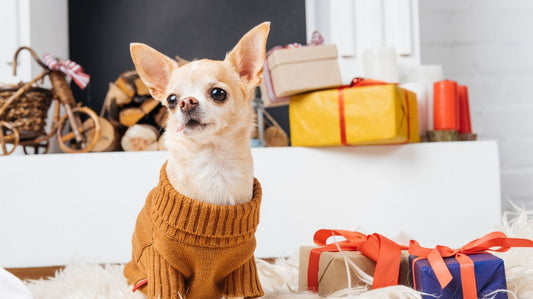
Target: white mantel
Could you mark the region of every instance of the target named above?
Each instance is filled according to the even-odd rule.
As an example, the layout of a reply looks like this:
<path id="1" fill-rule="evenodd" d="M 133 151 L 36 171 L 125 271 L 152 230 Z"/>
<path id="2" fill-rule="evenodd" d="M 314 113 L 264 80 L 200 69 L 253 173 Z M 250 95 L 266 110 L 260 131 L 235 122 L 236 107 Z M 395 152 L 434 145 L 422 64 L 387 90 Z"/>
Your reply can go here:
<path id="1" fill-rule="evenodd" d="M 500 224 L 500 185 L 498 147 L 495 141 L 425 143 L 404 145 L 319 148 L 254 148 L 255 174 L 264 187 L 256 257 L 273 257 L 292 254 L 302 245 L 312 245 L 313 232 L 320 228 L 329 228 L 359 230 L 366 233 L 378 232 L 390 237 L 403 233 L 417 239 L 424 245 L 431 246 L 437 243 L 456 246 L 487 233 Z M 130 256 L 130 242 L 135 220 L 149 190 L 157 183 L 160 167 L 167 157 L 167 152 L 129 152 L 124 153 L 60 154 L 0 157 L 0 267 L 11 267 L 61 265 L 75 260 L 94 263 L 126 262 Z"/>

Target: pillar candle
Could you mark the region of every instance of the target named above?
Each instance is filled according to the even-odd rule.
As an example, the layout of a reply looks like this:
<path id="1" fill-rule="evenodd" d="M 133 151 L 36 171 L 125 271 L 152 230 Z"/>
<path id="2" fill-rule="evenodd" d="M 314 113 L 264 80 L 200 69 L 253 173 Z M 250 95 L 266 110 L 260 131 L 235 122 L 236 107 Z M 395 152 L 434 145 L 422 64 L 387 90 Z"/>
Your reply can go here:
<path id="1" fill-rule="evenodd" d="M 399 83 L 399 72 L 395 49 L 391 47 L 375 47 L 367 49 L 363 52 L 362 61 L 364 77 L 366 78 L 379 80 L 391 83 Z"/>
<path id="2" fill-rule="evenodd" d="M 415 93 L 417 97 L 419 134 L 425 138 L 428 128 L 428 94 L 427 89 L 425 84 L 421 82 L 406 82 L 408 83 L 403 83 L 399 86 Z"/>
<path id="3" fill-rule="evenodd" d="M 444 79 L 443 73 L 443 69 L 441 65 L 420 65 L 412 70 L 408 76 L 408 81 L 420 82 L 424 83 L 427 90 L 428 96 L 427 106 L 428 108 L 428 120 L 427 124 L 428 130 L 433 130 L 434 128 L 433 112 L 434 94 L 433 88 L 435 82 L 440 81 Z"/>
<path id="4" fill-rule="evenodd" d="M 458 88 L 458 96 L 459 102 L 460 118 L 459 116 L 460 122 L 459 133 L 463 134 L 466 133 L 472 133 L 471 124 L 471 119 L 470 115 L 469 104 L 468 91 L 467 86 L 459 85 Z"/>
<path id="5" fill-rule="evenodd" d="M 434 83 L 434 101 L 433 106 L 434 110 L 434 130 L 459 130 L 459 116 L 458 91 L 457 82 L 449 80 L 443 80 Z"/>

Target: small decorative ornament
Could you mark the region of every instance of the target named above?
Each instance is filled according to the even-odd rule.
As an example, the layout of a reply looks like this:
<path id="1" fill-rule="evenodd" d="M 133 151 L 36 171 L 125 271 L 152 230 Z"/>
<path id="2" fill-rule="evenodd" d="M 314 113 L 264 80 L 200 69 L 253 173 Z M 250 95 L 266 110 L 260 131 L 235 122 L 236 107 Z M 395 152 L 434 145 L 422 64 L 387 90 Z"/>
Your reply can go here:
<path id="1" fill-rule="evenodd" d="M 69 82 L 72 78 L 78 86 L 83 90 L 87 86 L 90 80 L 90 76 L 84 72 L 81 66 L 75 62 L 70 60 L 62 61 L 48 54 L 44 54 L 43 59 L 44 63 L 53 71 L 59 71 L 63 72 L 66 76 L 67 82 Z"/>

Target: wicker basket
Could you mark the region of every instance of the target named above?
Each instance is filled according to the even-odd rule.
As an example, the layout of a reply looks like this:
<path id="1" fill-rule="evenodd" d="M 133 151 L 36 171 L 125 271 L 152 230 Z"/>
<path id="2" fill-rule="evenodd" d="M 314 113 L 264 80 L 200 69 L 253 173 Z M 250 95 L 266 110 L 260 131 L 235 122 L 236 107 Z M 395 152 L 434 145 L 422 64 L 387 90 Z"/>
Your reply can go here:
<path id="1" fill-rule="evenodd" d="M 44 134 L 45 130 L 46 120 L 49 107 L 53 98 L 52 92 L 48 89 L 36 87 L 31 87 L 26 93 L 22 94 L 19 98 L 12 102 L 5 112 L 0 117 L 0 121 L 5 121 L 14 125 L 14 126 L 19 132 L 21 139 L 30 139 Z M 12 94 L 16 92 L 21 85 L 16 87 L 4 88 L 0 87 L 0 107 L 3 107 Z"/>

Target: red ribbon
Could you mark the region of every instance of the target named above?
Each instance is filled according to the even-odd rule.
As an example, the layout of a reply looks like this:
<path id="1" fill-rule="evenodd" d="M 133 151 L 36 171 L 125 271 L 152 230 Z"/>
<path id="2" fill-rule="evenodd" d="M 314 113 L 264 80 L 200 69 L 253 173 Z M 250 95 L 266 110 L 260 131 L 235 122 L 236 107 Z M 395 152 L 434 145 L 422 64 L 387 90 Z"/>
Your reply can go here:
<path id="1" fill-rule="evenodd" d="M 448 285 L 453 278 L 444 260 L 447 257 L 455 257 L 460 266 L 461 280 L 464 299 L 473 299 L 477 298 L 477 292 L 474 268 L 474 263 L 467 255 L 472 254 L 485 253 L 489 251 L 496 252 L 505 252 L 514 247 L 533 247 L 533 241 L 528 239 L 509 238 L 502 232 L 492 232 L 478 239 L 472 241 L 460 248 L 456 249 L 452 249 L 448 247 L 439 245 L 432 249 L 421 247 L 417 241 L 411 240 L 408 253 L 417 257 L 413 262 L 413 266 L 416 261 L 420 259 L 426 258 L 434 272 L 443 290 Z M 416 282 L 413 271 L 413 281 L 416 289 Z"/>
<path id="2" fill-rule="evenodd" d="M 379 234 L 366 235 L 358 232 L 343 230 L 338 230 L 322 229 L 315 232 L 314 239 L 315 244 L 322 247 L 312 249 L 310 253 L 308 269 L 308 289 L 315 292 L 318 292 L 318 269 L 320 256 L 322 252 L 336 252 L 340 249 L 344 251 L 359 251 L 364 255 L 376 262 L 374 277 L 372 288 L 374 289 L 398 284 L 399 272 L 401 256 L 401 250 L 407 248 L 396 243 Z M 331 236 L 343 236 L 346 240 L 327 244 L 327 241 Z"/>
<path id="3" fill-rule="evenodd" d="M 82 89 L 86 87 L 90 80 L 90 76 L 84 72 L 81 66 L 75 62 L 70 60 L 62 61 L 48 54 L 43 55 L 43 60 L 50 70 L 63 72 L 66 76 L 66 77 L 69 82 L 72 78 L 78 86 Z"/>
<path id="4" fill-rule="evenodd" d="M 398 85 L 397 83 L 390 83 L 383 81 L 372 79 L 367 79 L 359 77 L 357 77 L 353 79 L 350 84 L 349 87 L 361 87 L 368 86 L 381 85 L 385 85 L 389 84 Z"/>
<path id="5" fill-rule="evenodd" d="M 341 144 L 345 146 L 349 146 L 346 135 L 345 105 L 344 96 L 344 89 L 354 87 L 362 87 L 380 85 L 386 85 L 390 84 L 397 85 L 396 83 L 389 83 L 382 81 L 372 79 L 368 79 L 357 77 L 352 80 L 351 85 L 342 86 L 338 88 L 339 120 Z M 411 133 L 410 122 L 409 96 L 408 91 L 404 89 L 406 101 L 407 138 L 405 142 L 393 143 L 396 144 L 404 144 L 409 143 L 411 137 L 410 134 Z"/>
<path id="6" fill-rule="evenodd" d="M 350 145 L 347 143 L 346 130 L 345 118 L 344 97 L 344 87 L 340 87 L 342 88 L 338 88 L 338 93 L 339 113 L 339 121 L 340 129 L 341 141 L 342 145 L 346 146 Z"/>

